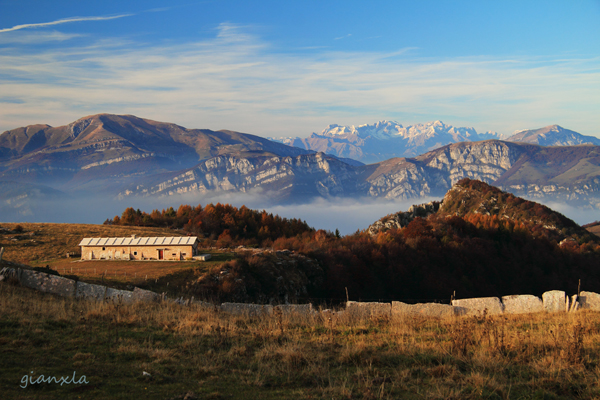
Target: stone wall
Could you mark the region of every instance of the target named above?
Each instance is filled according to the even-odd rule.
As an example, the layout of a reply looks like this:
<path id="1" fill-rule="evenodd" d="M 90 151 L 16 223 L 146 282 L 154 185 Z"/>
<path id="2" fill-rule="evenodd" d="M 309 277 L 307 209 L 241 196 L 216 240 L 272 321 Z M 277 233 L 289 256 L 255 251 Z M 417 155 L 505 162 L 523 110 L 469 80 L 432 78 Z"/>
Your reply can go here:
<path id="1" fill-rule="evenodd" d="M 273 305 L 264 305 L 241 303 L 222 303 L 220 309 L 225 312 L 236 315 L 255 316 L 268 315 L 273 314 Z"/>
<path id="2" fill-rule="evenodd" d="M 388 303 L 348 301 L 344 310 L 333 313 L 329 310 L 322 311 L 337 316 L 345 316 L 359 318 L 382 317 L 404 317 L 417 316 L 443 318 L 465 315 L 472 315 L 476 316 L 502 314 L 519 314 L 541 312 L 571 312 L 579 309 L 600 311 L 600 294 L 585 291 L 569 298 L 564 291 L 549 291 L 542 294 L 542 299 L 532 295 L 516 295 L 504 296 L 500 299 L 496 297 L 463 299 L 452 300 L 452 305 L 433 303 L 409 304 L 396 301 Z M 126 304 L 138 302 L 156 302 L 168 300 L 182 306 L 196 306 L 208 309 L 213 309 L 236 315 L 259 316 L 281 313 L 285 315 L 308 316 L 315 314 L 312 304 L 263 305 L 257 304 L 233 303 L 213 304 L 191 299 L 169 299 L 154 292 L 138 288 L 131 291 L 108 288 L 104 286 L 79 282 L 59 276 L 17 267 L 5 267 L 0 270 L 0 281 L 10 279 L 18 282 L 23 286 L 44 292 L 66 297 L 72 297 Z"/>
<path id="3" fill-rule="evenodd" d="M 458 308 L 451 305 L 434 303 L 407 304 L 402 302 L 392 301 L 391 306 L 391 312 L 393 317 L 414 316 L 432 317 L 441 318 L 459 315 L 460 311 Z"/>
<path id="4" fill-rule="evenodd" d="M 363 302 L 347 301 L 346 306 L 345 313 L 351 316 L 362 318 L 374 317 L 383 316 L 387 317 L 391 317 L 392 312 L 392 308 L 390 303 Z"/>
<path id="5" fill-rule="evenodd" d="M 493 315 L 504 313 L 504 306 L 498 297 L 488 297 L 486 298 L 472 298 L 468 299 L 452 300 L 452 306 L 460 308 L 460 314 L 473 315 L 484 315 L 482 314 Z"/>
<path id="6" fill-rule="evenodd" d="M 579 298 L 579 302 L 582 309 L 587 309 L 596 311 L 600 311 L 600 294 L 594 293 L 592 292 L 582 291 Z"/>
<path id="7" fill-rule="evenodd" d="M 511 314 L 516 314 L 531 313 L 540 312 L 544 310 L 543 304 L 542 300 L 538 297 L 531 295 L 512 295 L 502 297 L 502 302 L 504 306 L 504 313 Z"/>

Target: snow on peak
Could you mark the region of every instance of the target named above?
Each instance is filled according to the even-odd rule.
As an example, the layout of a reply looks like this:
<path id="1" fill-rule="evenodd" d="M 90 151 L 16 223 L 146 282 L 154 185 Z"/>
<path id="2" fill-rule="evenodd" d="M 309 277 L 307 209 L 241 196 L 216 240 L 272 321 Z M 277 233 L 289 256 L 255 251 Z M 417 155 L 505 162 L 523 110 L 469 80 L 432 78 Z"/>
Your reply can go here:
<path id="1" fill-rule="evenodd" d="M 450 136 L 454 142 L 463 141 L 473 141 L 491 139 L 500 139 L 503 137 L 498 133 L 489 131 L 484 134 L 478 134 L 474 128 L 470 127 L 455 127 L 438 120 L 413 125 L 403 126 L 399 123 L 395 121 L 382 120 L 373 124 L 364 124 L 357 126 L 342 126 L 335 124 L 330 125 L 321 132 L 320 136 L 330 137 L 351 136 L 355 136 L 365 140 L 368 137 L 381 140 L 388 140 L 398 138 L 403 138 L 409 140 L 432 138 L 439 136 Z"/>

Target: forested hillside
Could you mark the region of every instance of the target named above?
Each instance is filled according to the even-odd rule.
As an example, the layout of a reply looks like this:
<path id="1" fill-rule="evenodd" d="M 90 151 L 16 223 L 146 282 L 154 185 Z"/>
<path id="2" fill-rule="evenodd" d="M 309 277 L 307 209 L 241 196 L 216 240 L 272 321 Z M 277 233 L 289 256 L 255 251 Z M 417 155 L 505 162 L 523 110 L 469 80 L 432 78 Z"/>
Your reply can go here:
<path id="1" fill-rule="evenodd" d="M 299 220 L 289 220 L 261 212 L 219 204 L 200 207 L 181 206 L 179 210 L 153 211 L 150 215 L 129 209 L 111 222 L 123 224 L 151 224 L 180 227 L 187 231 L 212 236 L 220 245 L 249 243 L 272 246 L 275 250 L 291 250 L 319 263 L 318 273 L 307 273 L 307 262 L 274 257 L 267 254 L 248 254 L 223 265 L 221 271 L 228 271 L 223 279 L 200 279 L 189 287 L 200 295 L 208 293 L 222 300 L 253 301 L 265 299 L 264 292 L 272 292 L 278 276 L 303 268 L 302 276 L 313 276 L 317 281 L 307 284 L 306 298 L 345 300 L 347 292 L 351 300 L 396 300 L 413 301 L 434 300 L 447 301 L 454 292 L 459 297 L 479 297 L 515 294 L 537 294 L 554 289 L 575 293 L 580 279 L 582 289 L 600 291 L 600 239 L 562 215 L 542 205 L 521 199 L 479 181 L 463 179 L 449 191 L 438 211 L 424 218 L 417 217 L 405 227 L 383 231 L 372 235 L 364 231 L 342 237 L 326 231 L 312 229 Z M 212 271 L 213 276 L 219 275 L 220 271 Z"/>

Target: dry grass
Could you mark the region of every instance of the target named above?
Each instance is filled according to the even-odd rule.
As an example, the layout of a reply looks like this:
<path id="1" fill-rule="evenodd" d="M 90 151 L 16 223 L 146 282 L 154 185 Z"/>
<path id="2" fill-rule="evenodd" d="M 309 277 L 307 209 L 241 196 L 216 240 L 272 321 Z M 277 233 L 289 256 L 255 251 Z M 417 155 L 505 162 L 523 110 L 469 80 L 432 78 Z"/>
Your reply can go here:
<path id="1" fill-rule="evenodd" d="M 142 393 L 144 397 L 166 399 L 194 392 L 198 398 L 247 398 L 422 399 L 523 399 L 598 398 L 600 394 L 600 314 L 591 312 L 449 319 L 445 320 L 417 318 L 360 320 L 323 317 L 319 314 L 304 319 L 286 315 L 258 318 L 232 316 L 212 310 L 163 304 L 125 306 L 60 299 L 3 283 L 0 287 L 0 352 L 2 356 L 2 373 L 0 377 L 4 398 L 45 398 L 68 397 L 83 394 L 82 398 L 129 398 L 132 393 Z M 85 374 L 90 385 L 69 387 L 49 384 L 18 388 L 21 377 L 33 370 L 38 374 Z"/>

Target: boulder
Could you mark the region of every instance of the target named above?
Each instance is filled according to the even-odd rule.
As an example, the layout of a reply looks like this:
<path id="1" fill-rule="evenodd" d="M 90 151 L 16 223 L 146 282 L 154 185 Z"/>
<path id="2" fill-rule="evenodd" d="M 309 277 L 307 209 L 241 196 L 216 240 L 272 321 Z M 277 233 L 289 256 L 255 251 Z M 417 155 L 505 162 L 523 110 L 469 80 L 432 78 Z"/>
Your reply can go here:
<path id="1" fill-rule="evenodd" d="M 137 287 L 135 287 L 133 293 L 133 301 L 140 302 L 158 302 L 160 299 L 160 295 L 154 292 L 147 290 L 141 289 Z"/>
<path id="2" fill-rule="evenodd" d="M 133 292 L 131 291 L 120 290 L 111 288 L 106 288 L 105 301 L 111 301 L 115 303 L 125 304 L 129 304 L 133 303 Z"/>
<path id="3" fill-rule="evenodd" d="M 495 297 L 489 297 L 485 298 L 476 298 L 453 300 L 452 302 L 452 306 L 464 308 L 464 311 L 460 310 L 459 314 L 474 315 L 482 315 L 485 313 L 488 315 L 502 314 L 504 309 L 503 305 L 499 298 Z"/>
<path id="4" fill-rule="evenodd" d="M 384 316 L 391 317 L 392 311 L 391 303 L 366 302 L 362 302 L 348 301 L 346 304 L 345 314 L 361 318 L 367 318 L 373 316 Z"/>
<path id="5" fill-rule="evenodd" d="M 83 298 L 90 299 L 98 301 L 103 301 L 106 293 L 107 288 L 104 286 L 94 284 L 90 284 L 82 282 L 77 282 L 77 286 L 75 294 L 75 297 L 79 298 Z"/>
<path id="6" fill-rule="evenodd" d="M 566 312 L 566 303 L 567 299 L 564 291 L 553 290 L 543 293 L 542 297 L 544 310 L 548 312 Z"/>
<path id="7" fill-rule="evenodd" d="M 519 314 L 540 312 L 544 310 L 543 303 L 539 297 L 531 295 L 511 295 L 502 297 L 502 302 L 504 306 L 504 313 L 511 314 Z"/>
<path id="8" fill-rule="evenodd" d="M 221 311 L 236 315 L 254 316 L 267 315 L 273 314 L 273 305 L 264 305 L 241 303 L 222 303 L 221 306 Z"/>
<path id="9" fill-rule="evenodd" d="M 600 311 L 600 295 L 594 292 L 580 291 L 579 302 L 581 309 L 587 309 L 596 311 Z"/>
<path id="10" fill-rule="evenodd" d="M 417 315 L 425 317 L 432 317 L 439 318 L 452 317 L 456 315 L 456 307 L 447 304 L 431 303 L 408 304 L 401 302 L 393 301 L 391 307 L 392 316 L 398 317 L 405 316 L 412 316 Z"/>

